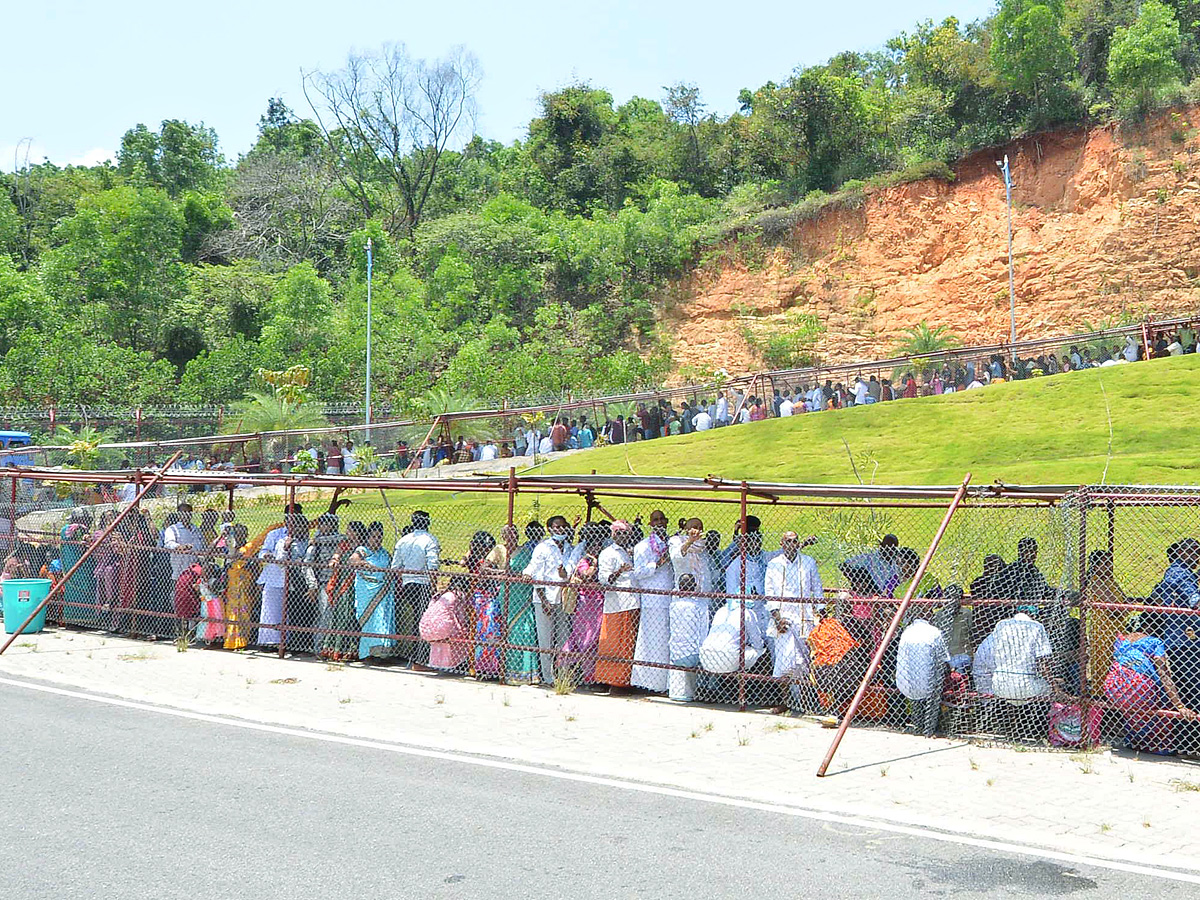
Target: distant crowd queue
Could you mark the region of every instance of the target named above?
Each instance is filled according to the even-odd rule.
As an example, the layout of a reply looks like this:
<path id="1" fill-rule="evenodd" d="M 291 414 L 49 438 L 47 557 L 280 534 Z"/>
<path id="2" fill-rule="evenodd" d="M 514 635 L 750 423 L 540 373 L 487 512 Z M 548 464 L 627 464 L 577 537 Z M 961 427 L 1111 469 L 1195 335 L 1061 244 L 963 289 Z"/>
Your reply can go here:
<path id="1" fill-rule="evenodd" d="M 602 415 L 603 421 L 591 421 L 587 415 L 553 415 L 548 425 L 523 425 L 505 438 L 442 437 L 414 450 L 401 440 L 393 453 L 385 453 L 388 468 L 398 470 L 529 456 L 694 433 L 722 427 L 829 410 L 978 389 L 988 385 L 1138 361 L 1146 357 L 1144 345 L 1128 335 L 1123 346 L 1079 347 L 1070 344 L 1061 355 L 1051 353 L 1025 358 L 993 355 L 976 360 L 964 360 L 905 373 L 895 385 L 890 377 L 860 374 L 849 384 L 828 379 L 773 388 L 772 396 L 748 395 L 743 390 L 675 401 L 666 398 L 638 403 L 631 415 Z M 1186 326 L 1175 333 L 1157 332 L 1151 344 L 1151 359 L 1197 352 L 1197 337 L 1195 329 Z M 327 474 L 349 474 L 355 467 L 353 443 L 340 447 L 335 440 L 330 446 L 313 448 Z"/>
<path id="2" fill-rule="evenodd" d="M 1131 602 L 1116 581 L 1110 552 L 1092 551 L 1081 597 L 1053 588 L 1037 566 L 1038 542 L 1021 538 L 1012 561 L 988 554 L 967 590 L 924 573 L 915 585 L 920 556 L 888 534 L 874 548 L 837 564 L 842 590 L 827 592 L 816 560 L 802 551 L 818 539 L 784 531 L 768 550 L 758 518 L 749 515 L 728 541 L 694 517 L 671 524 L 660 509 L 642 519 L 573 523 L 558 515 L 517 528 L 473 532 L 462 560 L 445 561 L 429 512 L 415 511 L 388 550 L 382 522 L 341 522 L 336 503 L 312 522 L 297 503 L 280 522 L 253 537 L 233 512 L 204 511 L 197 522 L 186 499 L 157 526 L 147 510 L 134 510 L 105 538 L 116 513 L 75 509 L 57 537 L 3 534 L 3 579 L 43 574 L 60 580 L 93 544 L 94 552 L 63 587 L 63 621 L 135 636 L 171 638 L 231 649 L 284 649 L 337 661 L 363 660 L 522 682 L 647 691 L 679 700 L 737 701 L 788 711 L 840 715 L 862 679 L 901 597 L 910 590 L 915 601 L 864 702 L 861 714 L 929 734 L 963 727 L 954 717 L 972 716 L 972 727 L 1018 737 L 1079 742 L 1081 733 L 1098 736 L 1102 706 L 1119 711 L 1128 746 L 1156 753 L 1200 753 L 1196 709 L 1200 707 L 1200 541 L 1188 537 L 1169 546 L 1165 571 L 1150 597 Z M 1088 711 L 1080 710 L 1079 694 L 1097 701 Z M 1147 605 L 1134 616 L 1129 603 Z"/>

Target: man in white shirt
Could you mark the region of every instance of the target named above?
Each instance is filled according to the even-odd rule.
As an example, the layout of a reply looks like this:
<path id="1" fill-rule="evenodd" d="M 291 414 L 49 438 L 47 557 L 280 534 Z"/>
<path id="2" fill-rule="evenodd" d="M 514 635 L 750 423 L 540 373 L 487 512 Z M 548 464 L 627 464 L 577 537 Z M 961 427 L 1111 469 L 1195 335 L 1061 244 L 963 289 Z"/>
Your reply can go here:
<path id="1" fill-rule="evenodd" d="M 635 535 L 629 523 L 620 519 L 611 525 L 612 543 L 601 551 L 598 558 L 598 581 L 606 590 L 598 649 L 599 660 L 596 665 L 595 676 L 597 683 L 625 689 L 630 686 L 632 662 L 617 662 L 634 658 L 640 608 L 639 596 L 634 590 L 632 549 Z"/>
<path id="2" fill-rule="evenodd" d="M 537 451 L 538 445 L 538 436 L 533 429 L 527 428 L 524 433 L 524 437 L 527 455 L 534 456 Z"/>
<path id="3" fill-rule="evenodd" d="M 802 683 L 807 674 L 809 658 L 806 638 L 816 625 L 816 608 L 813 602 L 795 602 L 800 599 L 823 600 L 823 587 L 816 562 L 812 557 L 800 553 L 800 542 L 796 533 L 788 531 L 781 536 L 780 553 L 767 562 L 765 576 L 765 593 L 770 621 L 767 636 L 773 638 L 774 676 Z M 793 685 L 790 692 L 793 703 L 800 705 L 805 692 L 798 683 Z M 782 712 L 788 708 L 784 705 L 775 711 Z"/>
<path id="4" fill-rule="evenodd" d="M 997 697 L 1013 703 L 1021 703 L 1049 696 L 1053 679 L 1050 670 L 1052 649 L 1045 627 L 1022 611 L 999 622 L 990 636 L 993 667 L 992 693 Z"/>
<path id="5" fill-rule="evenodd" d="M 676 590 L 690 592 L 671 597 L 669 609 L 669 657 L 672 665 L 694 667 L 699 665 L 699 650 L 708 630 L 709 620 L 708 598 L 695 595 L 711 593 L 711 569 L 703 524 L 699 518 L 691 518 L 685 524 L 685 531 L 669 538 L 668 547 L 674 573 Z M 696 673 L 670 669 L 668 677 L 668 694 L 671 699 L 689 701 L 695 698 L 697 683 Z"/>
<path id="6" fill-rule="evenodd" d="M 670 595 L 656 592 L 674 590 L 675 579 L 668 543 L 668 521 L 662 510 L 654 510 L 649 517 L 650 534 L 635 546 L 633 556 L 633 583 L 641 591 L 640 602 L 641 612 L 635 649 L 635 661 L 665 664 L 669 663 L 670 613 Z M 631 685 L 664 694 L 669 688 L 668 669 L 634 664 L 631 675 Z"/>
<path id="7" fill-rule="evenodd" d="M 905 628 L 897 645 L 896 672 L 896 686 L 902 695 L 912 702 L 912 723 L 917 732 L 929 736 L 936 732 L 947 663 L 950 658 L 944 637 L 940 630 L 922 618 L 918 618 Z"/>
<path id="8" fill-rule="evenodd" d="M 555 675 L 555 650 L 563 646 L 568 636 L 570 620 L 562 608 L 561 594 L 562 584 L 567 581 L 566 556 L 574 549 L 569 546 L 569 526 L 564 516 L 556 515 L 547 520 L 548 535 L 535 548 L 523 574 L 534 580 L 533 607 L 539 648 L 543 651 L 539 656 L 543 683 L 553 684 Z"/>
<path id="9" fill-rule="evenodd" d="M 715 412 L 710 413 L 714 419 L 716 427 L 723 427 L 729 423 L 729 406 L 727 397 L 722 391 L 718 396 L 715 406 Z"/>
<path id="10" fill-rule="evenodd" d="M 779 411 L 779 417 L 791 417 L 793 414 L 793 402 L 785 395 L 780 404 Z"/>
<path id="11" fill-rule="evenodd" d="M 1127 335 L 1126 342 L 1123 352 L 1124 357 L 1126 361 L 1131 362 L 1137 361 L 1138 353 L 1137 343 L 1132 335 Z"/>
<path id="12" fill-rule="evenodd" d="M 410 520 L 411 529 L 398 540 L 393 550 L 392 567 L 401 571 L 399 578 L 400 586 L 396 601 L 396 632 L 402 635 L 417 635 L 420 621 L 432 598 L 432 574 L 440 568 L 440 541 L 430 533 L 431 517 L 427 511 L 419 510 L 413 513 Z M 411 643 L 404 641 L 399 648 L 400 655 L 408 657 L 411 668 L 417 671 L 428 671 L 429 645 L 418 638 Z"/>
<path id="13" fill-rule="evenodd" d="M 354 474 L 358 464 L 354 448 L 353 441 L 347 439 L 344 446 L 342 455 L 343 457 L 343 469 L 345 475 Z"/>
<path id="14" fill-rule="evenodd" d="M 537 452 L 541 454 L 546 454 L 554 451 L 554 446 L 551 438 L 549 434 L 543 436 L 538 444 Z"/>
<path id="15" fill-rule="evenodd" d="M 183 572 L 197 561 L 197 552 L 204 549 L 204 540 L 192 523 L 193 506 L 186 500 L 181 500 L 177 507 L 178 521 L 166 528 L 163 533 L 163 547 L 170 552 L 169 556 L 172 576 L 172 580 L 169 590 L 173 592 L 175 583 Z"/>
<path id="16" fill-rule="evenodd" d="M 699 412 L 692 418 L 692 427 L 697 432 L 709 430 L 713 427 L 713 422 L 712 418 L 704 408 L 701 408 Z"/>
<path id="17" fill-rule="evenodd" d="M 304 578 L 300 573 L 290 573 L 285 577 L 285 563 L 289 560 L 293 536 L 301 531 L 300 520 L 302 516 L 300 505 L 296 503 L 285 516 L 285 524 L 269 532 L 257 557 L 264 563 L 256 582 L 262 588 L 259 621 L 256 643 L 261 647 L 276 646 L 280 643 L 281 634 L 275 627 L 282 621 L 285 596 L 285 580 L 295 577 Z M 305 521 L 302 532 L 307 535 L 307 525 Z"/>
<path id="18" fill-rule="evenodd" d="M 854 405 L 861 405 L 865 404 L 869 393 L 869 388 L 867 383 L 860 373 L 853 387 Z"/>
<path id="19" fill-rule="evenodd" d="M 118 494 L 120 502 L 132 502 L 136 497 L 138 490 L 138 485 L 133 482 L 129 482 L 120 486 Z"/>
<path id="20" fill-rule="evenodd" d="M 498 458 L 498 449 L 494 441 L 488 440 L 486 444 L 480 449 L 480 461 L 490 461 Z"/>

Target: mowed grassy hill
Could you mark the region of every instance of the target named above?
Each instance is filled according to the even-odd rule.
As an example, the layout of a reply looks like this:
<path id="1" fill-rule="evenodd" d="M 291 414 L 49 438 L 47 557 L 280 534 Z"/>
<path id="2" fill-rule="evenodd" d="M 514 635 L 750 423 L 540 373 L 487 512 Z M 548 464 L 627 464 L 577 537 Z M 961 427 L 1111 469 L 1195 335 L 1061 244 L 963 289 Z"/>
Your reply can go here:
<path id="1" fill-rule="evenodd" d="M 851 454 L 862 480 L 879 484 L 952 484 L 970 470 L 975 485 L 1001 480 L 1011 483 L 1095 483 L 1104 476 L 1107 483 L 1197 483 L 1200 479 L 1200 354 L 1093 369 L 987 387 L 975 391 L 803 415 L 595 450 L 554 461 L 538 472 L 696 476 L 717 475 L 727 479 L 821 483 L 856 483 Z"/>

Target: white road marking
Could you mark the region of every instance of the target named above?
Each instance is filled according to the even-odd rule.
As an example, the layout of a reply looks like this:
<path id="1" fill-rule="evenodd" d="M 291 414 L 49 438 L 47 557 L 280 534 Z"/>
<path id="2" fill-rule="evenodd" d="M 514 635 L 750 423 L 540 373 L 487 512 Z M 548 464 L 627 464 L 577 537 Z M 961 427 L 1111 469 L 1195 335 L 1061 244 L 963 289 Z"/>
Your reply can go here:
<path id="1" fill-rule="evenodd" d="M 1075 866 L 1086 866 L 1200 885 L 1200 873 L 1177 871 L 1154 866 L 1086 856 L 871 819 L 641 783 L 442 751 L 292 728 L 177 709 L 0 677 L 0 684 L 173 717 L 298 738 L 439 760 L 642 793 L 788 816 L 937 841 L 981 849 L 1049 860 Z"/>

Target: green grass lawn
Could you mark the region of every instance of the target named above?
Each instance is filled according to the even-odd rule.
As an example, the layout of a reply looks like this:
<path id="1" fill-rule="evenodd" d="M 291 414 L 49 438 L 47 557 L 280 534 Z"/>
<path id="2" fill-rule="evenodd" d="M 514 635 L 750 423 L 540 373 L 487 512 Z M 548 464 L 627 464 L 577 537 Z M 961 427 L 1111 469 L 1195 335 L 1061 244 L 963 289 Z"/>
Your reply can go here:
<path id="1" fill-rule="evenodd" d="M 1196 483 L 1200 478 L 1194 444 L 1200 437 L 1200 355 L 1191 355 L 991 386 L 977 391 L 824 412 L 597 450 L 552 462 L 539 470 L 548 473 L 585 473 L 694 476 L 719 475 L 727 479 L 824 483 L 855 483 L 847 446 L 864 481 L 880 484 L 953 484 L 969 469 L 976 485 L 1001 480 L 1012 483 L 1098 483 L 1108 462 L 1107 483 Z M 1108 460 L 1111 410 L 1112 457 Z"/>

